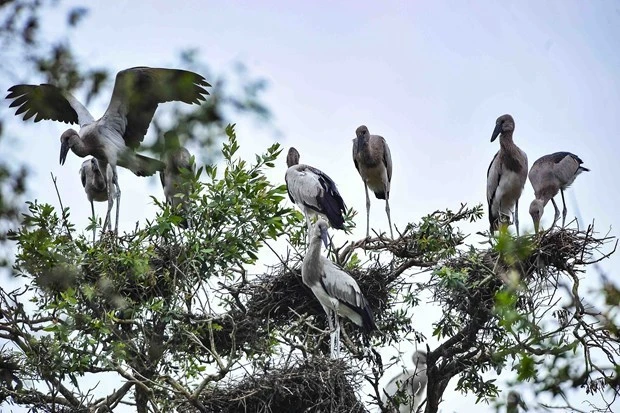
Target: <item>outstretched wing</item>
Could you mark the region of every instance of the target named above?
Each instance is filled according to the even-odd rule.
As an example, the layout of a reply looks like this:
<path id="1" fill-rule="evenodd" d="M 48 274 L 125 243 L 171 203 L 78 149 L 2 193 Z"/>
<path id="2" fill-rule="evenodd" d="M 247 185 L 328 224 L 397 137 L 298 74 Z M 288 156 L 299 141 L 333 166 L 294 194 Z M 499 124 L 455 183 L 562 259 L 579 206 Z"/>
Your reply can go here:
<path id="1" fill-rule="evenodd" d="M 102 119 L 107 125 L 116 129 L 123 137 L 127 146 L 136 149 L 143 140 L 158 104 L 171 101 L 179 101 L 189 104 L 199 104 L 209 94 L 204 87 L 211 86 L 201 75 L 189 71 L 174 69 L 139 67 L 135 67 L 118 72 L 109 106 Z"/>
<path id="2" fill-rule="evenodd" d="M 22 84 L 13 86 L 7 90 L 9 93 L 5 99 L 14 99 L 9 107 L 19 107 L 16 111 L 16 116 L 24 113 L 23 120 L 28 120 L 34 116 L 34 122 L 38 122 L 43 119 L 64 122 L 64 123 L 84 125 L 92 122 L 95 120 L 85 107 L 72 95 L 51 84 L 31 85 Z"/>

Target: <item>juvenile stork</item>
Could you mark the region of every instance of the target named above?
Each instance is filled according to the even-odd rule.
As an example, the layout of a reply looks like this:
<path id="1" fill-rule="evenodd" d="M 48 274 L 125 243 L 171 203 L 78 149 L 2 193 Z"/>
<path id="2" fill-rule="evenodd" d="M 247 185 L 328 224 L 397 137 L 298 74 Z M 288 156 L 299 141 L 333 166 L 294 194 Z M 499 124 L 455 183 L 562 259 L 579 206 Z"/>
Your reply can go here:
<path id="1" fill-rule="evenodd" d="M 511 115 L 507 114 L 499 117 L 496 121 L 496 125 L 491 138 L 491 143 L 500 135 L 500 149 L 496 154 L 489 166 L 487 173 L 487 197 L 489 212 L 490 230 L 492 232 L 498 229 L 501 222 L 505 217 L 510 225 L 510 217 L 514 207 L 514 220 L 517 236 L 519 236 L 518 202 L 527 179 L 528 164 L 527 155 L 513 143 L 513 135 L 515 123 Z"/>
<path id="2" fill-rule="evenodd" d="M 175 210 L 180 204 L 184 207 L 187 203 L 190 190 L 184 171 L 190 171 L 195 175 L 195 165 L 193 157 L 189 151 L 181 145 L 177 136 L 169 133 L 164 135 L 165 141 L 165 149 L 163 159 L 166 166 L 160 173 L 160 179 L 167 203 Z M 182 227 L 187 227 L 186 218 L 181 224 Z"/>
<path id="3" fill-rule="evenodd" d="M 528 410 L 527 406 L 517 391 L 512 390 L 507 394 L 506 407 L 506 413 L 517 413 L 520 411 L 520 407 L 527 411 Z"/>
<path id="4" fill-rule="evenodd" d="M 426 387 L 428 380 L 426 372 L 426 359 L 427 355 L 425 351 L 417 351 L 412 354 L 413 366 L 403 370 L 398 375 L 391 379 L 384 388 L 381 399 L 384 406 L 388 408 L 388 399 L 392 400 L 389 405 L 394 407 L 395 403 L 399 409 L 399 413 L 416 413 L 422 399 L 422 395 Z M 399 393 L 407 397 L 400 398 L 396 397 Z"/>
<path id="5" fill-rule="evenodd" d="M 562 226 L 564 228 L 567 211 L 564 195 L 564 190 L 569 187 L 580 173 L 590 169 L 580 166 L 583 162 L 578 156 L 568 152 L 557 152 L 542 157 L 535 161 L 529 173 L 529 178 L 535 193 L 535 198 L 530 205 L 529 211 L 534 223 L 535 231 L 538 232 L 540 221 L 547 203 L 551 200 L 555 209 L 555 213 L 553 225 L 558 221 L 560 214 L 559 209 L 554 199 L 558 192 L 561 193 L 563 205 L 562 216 Z"/>
<path id="6" fill-rule="evenodd" d="M 339 316 L 346 317 L 363 329 L 366 334 L 376 329 L 373 313 L 368 303 L 355 280 L 351 276 L 335 265 L 332 261 L 321 255 L 321 242 L 328 246 L 327 224 L 323 219 L 319 219 L 314 226 L 309 238 L 309 246 L 302 264 L 302 279 L 305 285 L 309 287 L 319 301 L 327 315 L 330 331 L 330 349 L 332 358 L 338 358 L 340 350 L 340 331 Z"/>
<path id="7" fill-rule="evenodd" d="M 385 209 L 389 224 L 391 237 L 393 238 L 393 233 L 390 213 L 389 200 L 390 188 L 392 173 L 392 161 L 389 147 L 385 139 L 378 135 L 370 135 L 368 128 L 363 125 L 356 128 L 356 137 L 353 141 L 353 161 L 364 183 L 366 199 L 367 219 L 367 231 L 366 236 L 369 237 L 369 225 L 370 203 L 368 188 L 373 191 L 377 199 L 385 199 L 386 203 Z"/>
<path id="8" fill-rule="evenodd" d="M 111 224 L 110 220 L 110 216 L 114 201 L 115 189 L 113 185 L 110 185 L 111 197 L 108 191 L 108 179 L 111 179 L 112 175 L 109 165 L 105 174 L 100 168 L 97 159 L 94 157 L 83 162 L 79 171 L 81 181 L 88 199 L 91 205 L 92 220 L 95 221 L 94 201 L 99 202 L 108 202 L 108 207 L 107 212 L 102 229 L 105 231 L 106 227 Z M 96 236 L 96 228 L 93 228 L 93 242 L 95 242 Z"/>
<path id="9" fill-rule="evenodd" d="M 106 111 L 99 120 L 95 120 L 89 112 L 75 97 L 55 86 L 49 84 L 33 85 L 15 85 L 8 89 L 7 99 L 15 99 L 9 107 L 18 107 L 16 115 L 24 114 L 24 121 L 34 117 L 35 122 L 45 119 L 80 125 L 80 133 L 70 128 L 61 135 L 60 163 L 64 164 L 67 154 L 70 149 L 79 157 L 93 156 L 98 159 L 100 169 L 107 170 L 107 165 L 111 165 L 113 182 L 116 188 L 117 208 L 116 220 L 118 225 L 118 211 L 120 200 L 120 189 L 117 178 L 117 165 L 128 169 L 138 176 L 149 176 L 164 169 L 165 165 L 158 160 L 139 155 L 135 151 L 143 140 L 158 104 L 171 101 L 179 101 L 190 104 L 199 104 L 209 93 L 203 88 L 210 86 L 202 76 L 185 70 L 142 67 L 135 67 L 118 72 L 110 102 Z"/>
<path id="10" fill-rule="evenodd" d="M 287 190 L 291 201 L 299 207 L 305 215 L 308 228 L 308 237 L 311 231 L 312 225 L 310 218 L 311 215 L 319 215 L 326 218 L 333 228 L 344 230 L 344 216 L 346 207 L 334 181 L 328 175 L 316 168 L 303 164 L 299 164 L 300 154 L 293 146 L 288 150 L 287 163 L 288 168 L 285 175 L 285 181 L 287 186 Z"/>

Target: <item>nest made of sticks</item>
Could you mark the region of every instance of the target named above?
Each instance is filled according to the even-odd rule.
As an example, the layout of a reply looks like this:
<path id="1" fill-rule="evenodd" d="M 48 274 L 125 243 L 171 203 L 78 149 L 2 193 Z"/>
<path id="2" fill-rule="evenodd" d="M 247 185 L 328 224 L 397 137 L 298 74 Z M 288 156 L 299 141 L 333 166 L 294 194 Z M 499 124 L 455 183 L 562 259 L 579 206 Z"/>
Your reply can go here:
<path id="1" fill-rule="evenodd" d="M 366 413 L 368 411 L 356 396 L 353 381 L 353 375 L 347 363 L 342 360 L 333 360 L 321 357 L 315 357 L 308 360 L 301 360 L 294 364 L 247 377 L 239 382 L 221 387 L 215 387 L 203 393 L 201 401 L 206 411 L 222 413 L 273 412 L 333 412 Z M 178 410 L 185 412 L 192 412 L 196 410 L 194 406 L 184 406 Z"/>

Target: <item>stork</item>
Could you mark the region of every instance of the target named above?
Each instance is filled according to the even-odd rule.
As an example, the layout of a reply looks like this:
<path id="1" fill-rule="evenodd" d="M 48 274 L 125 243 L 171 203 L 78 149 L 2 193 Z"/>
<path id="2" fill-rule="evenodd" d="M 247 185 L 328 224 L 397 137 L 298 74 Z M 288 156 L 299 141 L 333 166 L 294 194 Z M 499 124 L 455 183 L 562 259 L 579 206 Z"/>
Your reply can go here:
<path id="1" fill-rule="evenodd" d="M 584 162 L 578 156 L 568 152 L 557 152 L 542 157 L 535 161 L 529 172 L 529 179 L 535 193 L 535 198 L 530 205 L 529 211 L 534 223 L 535 231 L 538 232 L 540 221 L 547 203 L 551 200 L 555 209 L 555 213 L 553 225 L 559 220 L 560 212 L 554 198 L 559 191 L 561 193 L 563 205 L 562 216 L 562 226 L 564 228 L 567 211 L 564 195 L 564 190 L 570 186 L 581 172 L 590 170 L 580 165 Z"/>
<path id="2" fill-rule="evenodd" d="M 288 168 L 285 175 L 285 181 L 287 186 L 287 190 L 291 201 L 299 207 L 305 215 L 308 228 L 308 237 L 312 226 L 310 215 L 319 215 L 327 219 L 333 228 L 344 230 L 345 213 L 346 207 L 334 181 L 328 175 L 316 168 L 303 164 L 299 164 L 300 154 L 293 146 L 288 150 L 287 163 Z"/>
<path id="3" fill-rule="evenodd" d="M 158 160 L 139 155 L 135 151 L 143 140 L 158 104 L 171 101 L 179 101 L 189 104 L 199 104 L 209 93 L 203 88 L 210 86 L 203 77 L 193 72 L 176 69 L 136 67 L 117 72 L 110 104 L 101 119 L 95 120 L 89 112 L 75 97 L 55 86 L 49 84 L 33 85 L 19 84 L 8 89 L 7 99 L 15 99 L 9 107 L 17 107 L 16 115 L 24 114 L 23 119 L 27 120 L 33 117 L 35 122 L 45 119 L 80 125 L 79 133 L 73 129 L 66 130 L 61 136 L 60 163 L 64 164 L 67 154 L 70 149 L 79 157 L 93 156 L 98 160 L 100 168 L 106 170 L 109 163 L 112 170 L 112 181 L 116 187 L 117 209 L 116 220 L 118 229 L 118 213 L 121 193 L 117 178 L 117 165 L 128 169 L 138 176 L 149 176 L 164 169 L 165 165 Z"/>
<path id="4" fill-rule="evenodd" d="M 391 405 L 399 408 L 399 413 L 415 413 L 420 405 L 422 398 L 422 394 L 426 387 L 428 380 L 426 372 L 426 359 L 427 355 L 425 351 L 415 351 L 412 356 L 413 366 L 405 369 L 396 376 L 390 380 L 384 388 L 381 399 L 384 406 L 387 407 L 389 397 Z M 396 397 L 399 393 L 407 397 Z"/>
<path id="5" fill-rule="evenodd" d="M 506 413 L 517 413 L 520 411 L 519 407 L 520 407 L 527 411 L 528 407 L 522 399 L 520 395 L 517 391 L 512 390 L 507 394 L 506 407 Z"/>
<path id="6" fill-rule="evenodd" d="M 106 172 L 101 171 L 97 158 L 92 158 L 84 161 L 81 166 L 79 172 L 82 184 L 84 188 L 87 198 L 91 205 L 92 220 L 95 221 L 94 201 L 101 202 L 108 201 L 108 207 L 106 217 L 102 228 L 105 232 L 106 226 L 111 225 L 110 218 L 110 214 L 113 206 L 115 194 L 115 189 L 113 185 L 108 185 L 109 180 L 111 180 L 112 176 L 111 168 L 108 166 Z M 96 226 L 93 230 L 93 242 L 95 242 L 96 234 Z"/>
<path id="7" fill-rule="evenodd" d="M 507 114 L 499 117 L 496 121 L 496 125 L 491 138 L 491 143 L 500 135 L 500 149 L 496 154 L 489 166 L 487 173 L 487 197 L 489 212 L 490 230 L 492 232 L 498 229 L 503 217 L 507 217 L 510 225 L 510 217 L 514 207 L 514 220 L 517 236 L 519 236 L 518 203 L 527 179 L 528 162 L 526 153 L 513 143 L 513 134 L 515 127 L 515 122 L 511 115 Z"/>
<path id="8" fill-rule="evenodd" d="M 183 172 L 185 170 L 195 173 L 195 167 L 194 158 L 186 148 L 180 145 L 178 136 L 168 133 L 164 135 L 165 141 L 164 162 L 166 166 L 160 173 L 160 180 L 163 188 L 166 201 L 174 210 L 180 205 L 186 205 L 189 194 L 190 188 L 186 181 L 186 177 Z M 180 226 L 186 227 L 186 217 Z"/>
<path id="9" fill-rule="evenodd" d="M 393 238 L 393 233 L 390 213 L 389 200 L 390 188 L 392 173 L 392 161 L 389 147 L 385 139 L 378 135 L 370 135 L 368 128 L 363 125 L 356 128 L 356 137 L 353 141 L 353 161 L 364 183 L 366 199 L 367 219 L 367 229 L 366 236 L 369 237 L 369 225 L 370 203 L 368 188 L 373 191 L 377 199 L 385 199 L 386 203 L 385 209 L 388 219 L 391 237 Z"/>
<path id="10" fill-rule="evenodd" d="M 335 265 L 332 261 L 321 255 L 321 241 L 328 247 L 327 223 L 322 219 L 318 219 L 309 237 L 309 246 L 302 264 L 302 279 L 305 285 L 309 287 L 319 301 L 327 315 L 330 331 L 330 352 L 332 358 L 338 358 L 340 350 L 340 331 L 339 316 L 346 317 L 364 330 L 366 334 L 376 329 L 373 313 L 367 301 L 355 280 L 347 273 Z"/>

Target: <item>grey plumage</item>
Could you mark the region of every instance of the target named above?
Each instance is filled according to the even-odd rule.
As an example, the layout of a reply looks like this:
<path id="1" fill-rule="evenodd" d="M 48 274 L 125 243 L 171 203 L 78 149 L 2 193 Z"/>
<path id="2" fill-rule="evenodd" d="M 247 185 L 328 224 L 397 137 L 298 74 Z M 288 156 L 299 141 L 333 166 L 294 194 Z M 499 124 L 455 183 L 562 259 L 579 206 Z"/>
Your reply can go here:
<path id="1" fill-rule="evenodd" d="M 528 407 L 522 399 L 520 395 L 517 391 L 511 390 L 508 394 L 506 402 L 506 413 L 518 413 L 520 409 L 518 408 L 520 407 L 527 411 Z"/>
<path id="2" fill-rule="evenodd" d="M 389 381 L 384 388 L 381 400 L 385 407 L 397 405 L 399 413 L 416 413 L 422 400 L 422 395 L 428 382 L 428 378 L 426 372 L 426 359 L 427 355 L 425 351 L 415 351 L 412 357 L 413 366 L 405 369 Z M 396 397 L 401 390 L 406 397 L 400 398 Z"/>
<path id="3" fill-rule="evenodd" d="M 117 179 L 116 165 L 129 169 L 138 176 L 149 176 L 164 169 L 164 164 L 158 160 L 146 157 L 135 153 L 143 140 L 157 107 L 161 103 L 172 101 L 180 101 L 190 104 L 199 104 L 209 93 L 203 88 L 210 86 L 203 77 L 195 73 L 183 70 L 145 67 L 135 67 L 118 72 L 110 102 L 105 113 L 99 120 L 95 120 L 85 107 L 69 93 L 49 84 L 35 85 L 16 85 L 10 88 L 6 98 L 15 100 L 9 106 L 17 107 L 16 115 L 24 114 L 24 121 L 34 117 L 35 122 L 45 119 L 80 125 L 79 133 L 73 129 L 66 130 L 61 136 L 60 164 L 64 164 L 68 151 L 71 150 L 80 157 L 93 156 L 98 160 L 100 169 L 107 170 L 108 163 L 112 167 L 113 182 L 116 187 L 117 209 L 117 227 L 120 190 Z"/>
<path id="4" fill-rule="evenodd" d="M 330 260 L 321 255 L 321 241 L 328 247 L 327 224 L 323 219 L 319 219 L 313 227 L 309 237 L 309 244 L 307 252 L 302 264 L 302 279 L 305 285 L 309 287 L 321 304 L 327 316 L 330 329 L 331 357 L 338 357 L 340 341 L 339 337 L 340 331 L 338 316 L 347 317 L 367 333 L 376 328 L 372 311 L 355 280 Z"/>
<path id="5" fill-rule="evenodd" d="M 311 228 L 310 215 L 319 215 L 325 217 L 333 228 L 344 230 L 344 216 L 346 207 L 334 181 L 328 175 L 316 168 L 303 164 L 299 164 L 300 153 L 294 148 L 290 147 L 287 157 L 287 164 L 288 168 L 285 175 L 288 194 L 292 202 L 296 204 L 302 211 L 305 214 L 309 233 Z"/>
<path id="6" fill-rule="evenodd" d="M 178 137 L 170 133 L 164 135 L 164 142 L 165 148 L 163 156 L 163 160 L 166 166 L 163 170 L 159 172 L 161 182 L 167 204 L 171 205 L 173 209 L 178 209 L 180 204 L 182 209 L 186 208 L 191 187 L 187 181 L 184 171 L 189 171 L 195 174 L 195 165 L 193 156 L 185 147 L 181 146 Z M 187 226 L 187 217 L 179 224 L 183 227 Z"/>
<path id="7" fill-rule="evenodd" d="M 550 199 L 555 209 L 555 213 L 553 225 L 558 221 L 560 214 L 559 209 L 554 199 L 558 192 L 561 192 L 563 205 L 562 216 L 562 226 L 564 226 L 567 212 L 564 196 L 564 190 L 569 187 L 580 173 L 589 169 L 581 166 L 583 162 L 578 156 L 568 152 L 557 152 L 540 158 L 533 164 L 529 174 L 529 179 L 535 193 L 535 198 L 530 205 L 529 211 L 534 223 L 536 233 L 537 233 L 544 210 L 544 208 Z"/>
<path id="8" fill-rule="evenodd" d="M 115 191 L 114 185 L 108 185 L 108 179 L 111 178 L 111 168 L 107 164 L 107 171 L 102 171 L 96 158 L 91 158 L 83 162 L 79 171 L 81 182 L 84 188 L 87 198 L 91 205 L 91 211 L 93 220 L 95 220 L 94 201 L 99 202 L 108 202 L 108 207 L 106 217 L 102 229 L 105 230 L 107 226 L 111 225 L 110 218 L 110 214 L 114 203 Z M 93 242 L 95 241 L 96 235 L 96 227 L 93 230 Z"/>
<path id="9" fill-rule="evenodd" d="M 371 135 L 367 127 L 363 125 L 356 128 L 356 137 L 353 141 L 353 159 L 355 166 L 363 180 L 365 188 L 367 216 L 367 231 L 366 236 L 369 237 L 369 222 L 370 200 L 368 192 L 368 188 L 373 191 L 377 199 L 383 199 L 387 202 L 385 209 L 387 214 L 391 237 L 393 238 L 393 233 L 390 213 L 389 200 L 392 172 L 392 161 L 389 147 L 385 139 L 378 135 Z"/>
<path id="10" fill-rule="evenodd" d="M 514 222 L 517 235 L 519 235 L 518 208 L 518 202 L 527 179 L 528 163 L 527 156 L 513 141 L 513 135 L 515 123 L 511 115 L 506 114 L 499 117 L 496 121 L 496 125 L 491 138 L 491 143 L 500 135 L 500 149 L 496 154 L 491 162 L 487 171 L 487 198 L 489 211 L 490 231 L 498 230 L 502 217 L 509 218 L 514 208 Z"/>

